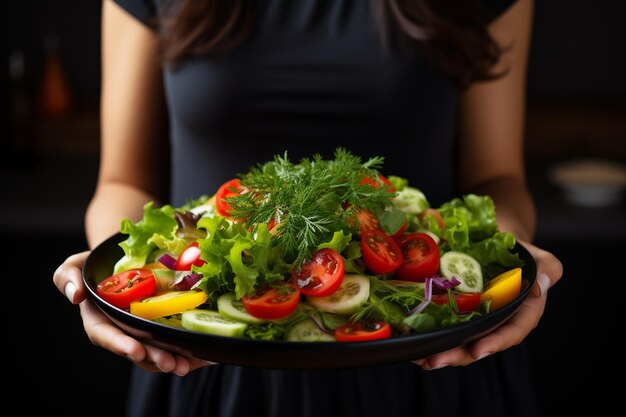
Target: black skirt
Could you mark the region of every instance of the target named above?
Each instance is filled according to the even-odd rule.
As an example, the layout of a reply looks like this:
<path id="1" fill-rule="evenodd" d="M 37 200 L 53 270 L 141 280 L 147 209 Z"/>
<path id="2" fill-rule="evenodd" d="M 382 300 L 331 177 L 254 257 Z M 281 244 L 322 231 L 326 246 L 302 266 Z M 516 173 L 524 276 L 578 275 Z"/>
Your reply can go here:
<path id="1" fill-rule="evenodd" d="M 245 416 L 290 417 L 336 417 L 451 416 L 501 417 L 530 416 L 536 417 L 542 415 L 532 381 L 527 353 L 524 346 L 520 345 L 464 367 L 449 367 L 426 372 L 413 363 L 403 363 L 369 368 L 313 371 L 271 370 L 223 365 L 217 365 L 197 370 L 184 377 L 168 374 L 148 373 L 137 368 L 133 370 L 127 410 L 129 417 L 198 417 L 202 416 L 229 417 Z"/>

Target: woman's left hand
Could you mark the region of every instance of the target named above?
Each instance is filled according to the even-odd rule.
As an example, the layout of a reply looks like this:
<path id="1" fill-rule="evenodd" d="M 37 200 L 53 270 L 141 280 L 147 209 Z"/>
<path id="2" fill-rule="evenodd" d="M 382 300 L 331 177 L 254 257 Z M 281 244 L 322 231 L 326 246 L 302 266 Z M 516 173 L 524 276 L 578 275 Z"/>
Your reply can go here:
<path id="1" fill-rule="evenodd" d="M 537 263 L 537 277 L 536 282 L 528 297 L 513 316 L 505 323 L 494 331 L 472 343 L 465 346 L 459 347 L 418 360 L 413 361 L 427 371 L 448 366 L 462 366 L 470 364 L 497 352 L 505 350 L 520 343 L 538 324 L 545 308 L 548 289 L 558 282 L 562 276 L 563 270 L 562 264 L 554 255 L 531 244 L 521 241 L 520 242 L 531 254 Z"/>

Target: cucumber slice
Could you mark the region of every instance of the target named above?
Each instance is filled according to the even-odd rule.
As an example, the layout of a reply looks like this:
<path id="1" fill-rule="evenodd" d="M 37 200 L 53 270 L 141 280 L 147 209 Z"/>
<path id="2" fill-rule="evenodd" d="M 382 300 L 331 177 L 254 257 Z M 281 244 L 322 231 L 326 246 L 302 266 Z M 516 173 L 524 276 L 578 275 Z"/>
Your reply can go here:
<path id="1" fill-rule="evenodd" d="M 286 341 L 307 342 L 315 342 L 334 341 L 336 340 L 334 336 L 328 333 L 323 332 L 311 319 L 307 318 L 293 326 L 288 332 L 286 336 Z"/>
<path id="2" fill-rule="evenodd" d="M 442 255 L 440 259 L 440 267 L 442 275 L 449 279 L 456 277 L 461 283 L 456 289 L 462 292 L 482 292 L 483 288 L 483 279 L 481 266 L 476 259 L 462 252 L 450 251 Z"/>
<path id="3" fill-rule="evenodd" d="M 396 193 L 398 194 L 392 199 L 396 207 L 409 214 L 417 215 L 427 208 L 429 208 L 429 204 L 424 194 L 421 190 L 408 186 Z"/>
<path id="4" fill-rule="evenodd" d="M 343 314 L 350 314 L 354 312 L 369 299 L 370 285 L 369 278 L 363 275 L 357 274 L 346 274 L 340 286 L 335 292 L 328 296 L 322 297 L 306 297 L 309 303 L 320 310 L 332 313 Z"/>
<path id="5" fill-rule="evenodd" d="M 253 316 L 248 313 L 240 300 L 235 300 L 235 293 L 226 293 L 217 298 L 217 305 L 218 311 L 223 317 L 237 321 L 250 324 L 261 324 L 267 321 Z"/>
<path id="6" fill-rule="evenodd" d="M 184 328 L 189 330 L 221 336 L 238 337 L 243 336 L 244 332 L 248 325 L 245 323 L 235 321 L 221 316 L 218 311 L 199 309 L 191 309 L 183 312 L 181 323 Z"/>

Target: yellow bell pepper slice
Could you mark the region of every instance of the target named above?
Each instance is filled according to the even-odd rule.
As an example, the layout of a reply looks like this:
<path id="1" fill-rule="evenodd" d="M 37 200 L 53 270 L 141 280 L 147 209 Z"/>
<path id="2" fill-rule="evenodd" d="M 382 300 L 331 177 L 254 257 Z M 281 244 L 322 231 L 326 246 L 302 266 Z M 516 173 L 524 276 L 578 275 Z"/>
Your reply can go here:
<path id="1" fill-rule="evenodd" d="M 136 301 L 130 303 L 130 313 L 146 319 L 153 319 L 163 317 L 182 312 L 189 309 L 194 308 L 206 302 L 208 295 L 203 291 L 190 290 L 186 291 L 170 291 Z"/>
<path id="2" fill-rule="evenodd" d="M 489 310 L 494 311 L 502 307 L 512 301 L 521 292 L 522 272 L 521 268 L 514 268 L 495 277 L 488 283 L 481 297 L 481 301 L 486 301 L 491 300 Z"/>

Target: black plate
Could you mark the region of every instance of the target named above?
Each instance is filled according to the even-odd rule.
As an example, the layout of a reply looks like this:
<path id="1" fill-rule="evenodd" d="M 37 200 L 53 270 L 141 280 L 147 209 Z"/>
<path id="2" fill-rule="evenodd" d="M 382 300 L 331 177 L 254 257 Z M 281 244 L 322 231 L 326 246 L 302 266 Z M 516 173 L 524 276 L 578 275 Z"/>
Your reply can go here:
<path id="1" fill-rule="evenodd" d="M 123 255 L 123 251 L 118 244 L 128 236 L 119 233 L 113 236 L 94 249 L 84 264 L 83 279 L 88 291 L 89 298 L 117 325 L 135 337 L 171 351 L 219 363 L 278 369 L 315 369 L 348 368 L 387 364 L 418 359 L 462 345 L 492 331 L 503 323 L 517 310 L 528 295 L 536 277 L 536 264 L 529 252 L 518 243 L 514 249 L 524 262 L 522 291 L 518 297 L 507 305 L 489 314 L 455 326 L 421 334 L 394 337 L 375 341 L 346 343 L 334 342 L 303 342 L 267 341 L 217 336 L 190 331 L 161 324 L 132 315 L 128 312 L 110 305 L 96 294 L 96 284 L 110 275 L 114 265 Z"/>

